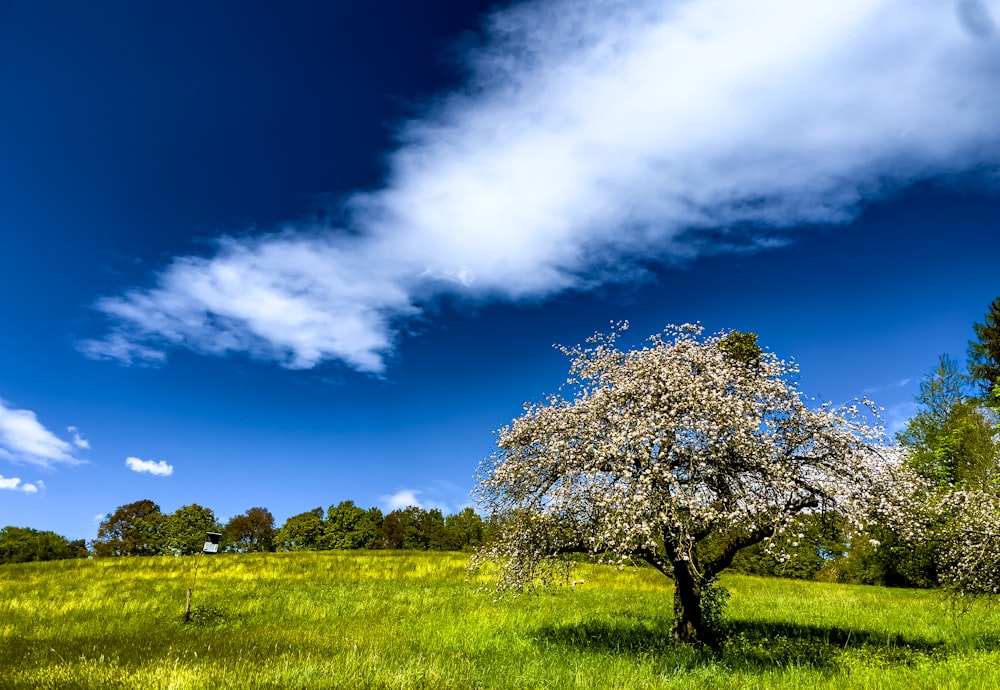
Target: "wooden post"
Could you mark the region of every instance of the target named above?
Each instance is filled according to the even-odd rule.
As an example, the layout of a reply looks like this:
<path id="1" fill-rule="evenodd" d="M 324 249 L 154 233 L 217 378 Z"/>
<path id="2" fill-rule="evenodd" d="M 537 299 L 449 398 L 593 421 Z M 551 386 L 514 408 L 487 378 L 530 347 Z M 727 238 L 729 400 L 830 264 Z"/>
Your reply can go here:
<path id="1" fill-rule="evenodd" d="M 184 619 L 185 623 L 190 622 L 191 610 L 191 606 L 194 588 L 196 586 L 198 570 L 201 562 L 199 557 L 195 555 L 195 565 L 193 574 L 192 587 L 187 589 L 185 613 Z M 202 557 L 204 554 L 200 554 Z"/>

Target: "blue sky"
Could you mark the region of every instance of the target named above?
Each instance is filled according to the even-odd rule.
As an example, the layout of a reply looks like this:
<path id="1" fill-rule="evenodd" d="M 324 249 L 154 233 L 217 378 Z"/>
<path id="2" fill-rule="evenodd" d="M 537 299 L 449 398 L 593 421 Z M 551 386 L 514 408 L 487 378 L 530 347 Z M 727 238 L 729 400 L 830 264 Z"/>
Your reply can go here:
<path id="1" fill-rule="evenodd" d="M 465 0 L 366 3 L 4 2 L 0 11 L 0 523 L 53 530 L 73 538 L 94 538 L 97 516 L 146 497 L 167 511 L 197 501 L 224 520 L 253 506 L 267 506 L 278 519 L 347 499 L 388 510 L 411 503 L 455 512 L 468 503 L 476 465 L 491 452 L 493 431 L 564 380 L 567 362 L 551 345 L 578 343 L 613 320 L 628 319 L 634 343 L 672 322 L 755 331 L 765 346 L 800 363 L 803 391 L 836 403 L 867 394 L 884 407 L 890 426 L 906 421 L 918 383 L 943 352 L 964 360 L 966 345 L 1000 285 L 1000 0 L 851 0 L 534 1 L 509 5 Z"/>

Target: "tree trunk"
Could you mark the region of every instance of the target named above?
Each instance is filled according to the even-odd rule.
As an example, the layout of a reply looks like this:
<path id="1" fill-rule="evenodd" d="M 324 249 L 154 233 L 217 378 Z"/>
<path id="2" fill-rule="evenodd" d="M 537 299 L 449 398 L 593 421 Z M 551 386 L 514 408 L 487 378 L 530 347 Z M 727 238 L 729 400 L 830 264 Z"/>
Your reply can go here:
<path id="1" fill-rule="evenodd" d="M 704 637 L 701 604 L 702 587 L 703 583 L 701 578 L 690 561 L 677 560 L 672 563 L 674 578 L 674 607 L 675 621 L 674 638 L 681 643 L 691 643 L 699 639 L 708 642 Z"/>

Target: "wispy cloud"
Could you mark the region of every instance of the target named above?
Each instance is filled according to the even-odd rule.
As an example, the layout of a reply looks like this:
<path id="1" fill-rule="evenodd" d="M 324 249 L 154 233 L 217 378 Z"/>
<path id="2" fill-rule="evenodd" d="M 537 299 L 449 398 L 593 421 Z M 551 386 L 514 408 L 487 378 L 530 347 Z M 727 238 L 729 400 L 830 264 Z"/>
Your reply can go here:
<path id="1" fill-rule="evenodd" d="M 16 477 L 5 477 L 0 474 L 0 490 L 7 490 L 18 491 L 30 494 L 37 494 L 40 488 L 44 488 L 44 484 L 40 481 L 35 483 L 23 483 L 21 479 Z"/>
<path id="2" fill-rule="evenodd" d="M 437 481 L 418 488 L 402 488 L 391 494 L 380 496 L 380 507 L 387 512 L 412 506 L 427 509 L 438 509 L 447 515 L 456 512 L 471 504 L 468 490 L 459 487 L 451 482 Z"/>
<path id="3" fill-rule="evenodd" d="M 1000 180 L 1000 31 L 1000 0 L 757 0 L 696 0 L 670 3 L 662 0 L 538 0 L 493 13 L 483 28 L 481 44 L 465 56 L 470 69 L 466 87 L 429 104 L 423 116 L 402 125 L 383 188 L 346 198 L 343 228 L 293 222 L 264 237 L 220 239 L 212 256 L 176 258 L 155 276 L 155 283 L 96 303 L 113 324 L 106 338 L 80 343 L 85 354 L 132 363 L 163 360 L 168 347 L 186 347 L 206 353 L 244 352 L 298 369 L 335 359 L 361 371 L 380 372 L 403 326 L 445 293 L 469 300 L 543 299 L 567 290 L 641 278 L 648 262 L 682 262 L 712 251 L 758 251 L 787 242 L 790 227 L 849 222 L 865 204 L 916 181 L 980 172 L 990 185 Z"/>
<path id="4" fill-rule="evenodd" d="M 126 466 L 133 471 L 139 473 L 148 473 L 157 476 L 171 476 L 175 468 L 165 461 L 142 460 L 136 457 L 128 457 L 125 462 Z"/>
<path id="5" fill-rule="evenodd" d="M 0 399 L 0 458 L 19 464 L 30 464 L 46 469 L 51 469 L 58 464 L 69 465 L 79 464 L 83 461 L 73 456 L 73 446 L 55 435 L 39 422 L 34 411 L 9 407 L 4 401 Z"/>
<path id="6" fill-rule="evenodd" d="M 77 448 L 84 449 L 90 449 L 90 445 L 89 441 L 83 438 L 76 427 L 72 426 L 67 428 L 68 433 L 72 434 L 72 439 L 73 443 Z"/>
<path id="7" fill-rule="evenodd" d="M 894 389 L 903 388 L 909 385 L 913 379 L 909 378 L 905 378 L 886 384 L 867 388 L 863 390 L 863 393 L 867 395 Z"/>
<path id="8" fill-rule="evenodd" d="M 419 491 L 410 489 L 401 489 L 390 495 L 384 495 L 380 497 L 381 504 L 384 509 L 389 512 L 411 506 L 416 507 L 424 507 L 418 497 Z"/>

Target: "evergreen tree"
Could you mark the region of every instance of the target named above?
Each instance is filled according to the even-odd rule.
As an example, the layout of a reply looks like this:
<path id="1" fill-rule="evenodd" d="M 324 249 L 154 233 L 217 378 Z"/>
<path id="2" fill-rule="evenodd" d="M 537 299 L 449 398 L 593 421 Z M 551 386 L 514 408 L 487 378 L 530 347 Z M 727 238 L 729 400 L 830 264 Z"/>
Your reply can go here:
<path id="1" fill-rule="evenodd" d="M 978 385 L 983 398 L 989 398 L 995 386 L 1000 385 L 1000 297 L 996 297 L 991 304 L 983 322 L 974 324 L 974 329 L 977 339 L 969 342 L 968 355 L 968 366 L 971 377 Z"/>

